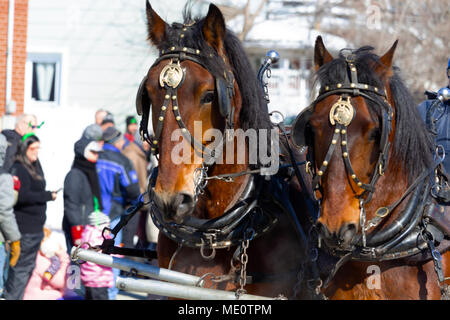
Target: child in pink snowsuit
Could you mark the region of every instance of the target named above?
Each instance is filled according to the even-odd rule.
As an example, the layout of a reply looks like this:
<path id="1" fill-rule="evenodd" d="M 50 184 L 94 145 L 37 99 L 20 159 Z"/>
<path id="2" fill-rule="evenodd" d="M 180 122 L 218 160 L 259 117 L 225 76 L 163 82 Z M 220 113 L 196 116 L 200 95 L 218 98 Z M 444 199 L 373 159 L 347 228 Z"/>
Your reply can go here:
<path id="1" fill-rule="evenodd" d="M 114 282 L 112 269 L 109 267 L 101 266 L 91 262 L 86 262 L 81 265 L 81 280 L 86 289 L 86 293 L 85 300 L 108 300 L 108 288 L 112 287 Z M 88 223 L 84 228 L 81 238 L 81 244 L 86 242 L 93 246 L 101 245 L 103 242 L 102 232 L 105 227 L 109 227 L 110 220 L 107 215 L 100 211 L 93 211 L 88 217 Z M 85 244 L 81 246 L 86 249 L 89 247 Z"/>

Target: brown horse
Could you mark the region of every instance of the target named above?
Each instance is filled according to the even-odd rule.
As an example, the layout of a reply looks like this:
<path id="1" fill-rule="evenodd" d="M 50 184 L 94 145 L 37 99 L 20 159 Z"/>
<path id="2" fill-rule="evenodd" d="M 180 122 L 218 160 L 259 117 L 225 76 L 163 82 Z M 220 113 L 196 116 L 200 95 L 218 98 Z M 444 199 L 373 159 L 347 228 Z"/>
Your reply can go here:
<path id="1" fill-rule="evenodd" d="M 160 56 L 149 70 L 141 86 L 137 102 L 138 112 L 142 114 L 141 131 L 150 140 L 153 152 L 159 156 L 158 173 L 150 179 L 149 189 L 152 200 L 150 215 L 160 231 L 157 248 L 159 266 L 177 271 L 205 277 L 207 287 L 229 290 L 243 289 L 252 294 L 275 297 L 281 294 L 287 297 L 296 296 L 294 287 L 299 282 L 297 278 L 305 260 L 305 234 L 293 211 L 307 210 L 298 190 L 286 187 L 288 177 L 279 172 L 267 179 L 259 173 L 265 167 L 259 156 L 260 143 L 274 144 L 271 137 L 273 130 L 262 89 L 240 42 L 232 32 L 226 29 L 224 19 L 219 9 L 211 4 L 205 18 L 193 20 L 187 11 L 184 23 L 168 24 L 162 20 L 147 1 L 148 36 L 151 42 L 160 51 Z M 230 140 L 228 133 L 239 129 L 262 133 L 257 143 L 247 141 L 241 146 L 234 135 Z M 151 108 L 154 136 L 150 137 L 146 132 L 149 108 Z M 219 129 L 213 139 L 207 136 L 207 130 Z M 234 152 L 227 158 L 231 140 Z M 227 157 L 219 148 L 226 145 Z M 297 200 L 291 203 L 288 198 L 290 194 Z M 175 131 L 181 134 L 173 139 Z M 257 158 L 256 164 L 250 161 Z"/>
<path id="2" fill-rule="evenodd" d="M 444 276 L 450 275 L 449 227 L 443 220 L 450 214 L 448 208 L 439 204 L 430 194 L 430 182 L 438 174 L 431 155 L 432 141 L 414 106 L 412 98 L 392 64 L 397 42 L 381 57 L 374 54 L 371 47 L 363 47 L 357 50 L 342 49 L 337 59 L 332 57 L 318 36 L 315 46 L 314 59 L 318 82 L 321 86 L 319 95 L 311 107 L 299 115 L 294 125 L 294 141 L 299 145 L 308 145 L 313 174 L 313 187 L 321 203 L 321 211 L 317 225 L 322 247 L 341 260 L 331 273 L 332 280 L 325 283 L 323 292 L 331 299 L 438 299 L 448 297 L 449 293 Z M 430 254 L 432 250 L 435 261 Z"/>

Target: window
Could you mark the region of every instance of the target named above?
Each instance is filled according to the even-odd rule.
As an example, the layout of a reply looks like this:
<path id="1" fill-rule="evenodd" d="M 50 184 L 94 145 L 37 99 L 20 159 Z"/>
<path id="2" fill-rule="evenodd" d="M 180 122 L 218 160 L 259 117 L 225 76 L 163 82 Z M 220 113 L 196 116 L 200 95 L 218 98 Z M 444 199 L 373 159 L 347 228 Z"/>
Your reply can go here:
<path id="1" fill-rule="evenodd" d="M 60 105 L 60 91 L 61 69 L 61 54 L 55 53 L 29 53 L 27 60 L 27 95 L 26 99 L 33 102 L 56 105 Z"/>

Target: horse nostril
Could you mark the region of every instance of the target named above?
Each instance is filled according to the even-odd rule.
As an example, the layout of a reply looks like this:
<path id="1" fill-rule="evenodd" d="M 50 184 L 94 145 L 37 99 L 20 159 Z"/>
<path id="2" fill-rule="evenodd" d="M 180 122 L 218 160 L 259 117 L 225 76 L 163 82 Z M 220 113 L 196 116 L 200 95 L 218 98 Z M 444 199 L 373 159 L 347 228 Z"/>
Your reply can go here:
<path id="1" fill-rule="evenodd" d="M 356 234 L 357 230 L 357 227 L 355 223 L 346 223 L 340 228 L 339 237 L 339 239 L 343 242 L 341 243 L 349 244 L 353 239 Z"/>
<path id="2" fill-rule="evenodd" d="M 174 208 L 175 208 L 176 216 L 183 218 L 188 214 L 191 213 L 194 207 L 194 198 L 190 194 L 184 193 L 180 193 L 176 195 L 175 200 L 173 204 Z"/>
<path id="3" fill-rule="evenodd" d="M 316 226 L 317 228 L 317 232 L 325 238 L 329 238 L 331 234 L 327 227 L 328 226 L 326 226 L 320 222 L 317 222 Z"/>

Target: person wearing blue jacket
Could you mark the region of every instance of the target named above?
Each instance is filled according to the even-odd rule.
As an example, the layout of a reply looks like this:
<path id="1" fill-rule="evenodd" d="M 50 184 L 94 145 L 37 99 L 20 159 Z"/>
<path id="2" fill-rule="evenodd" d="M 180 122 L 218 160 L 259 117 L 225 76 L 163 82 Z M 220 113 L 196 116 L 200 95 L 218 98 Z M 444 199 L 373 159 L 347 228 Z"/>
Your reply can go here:
<path id="1" fill-rule="evenodd" d="M 447 175 L 450 175 L 450 101 L 448 98 L 450 90 L 450 60 L 449 58 L 447 69 L 446 69 L 448 81 L 447 87 L 442 88 L 437 92 L 437 97 L 440 101 L 439 105 L 435 109 L 432 115 L 432 118 L 436 119 L 436 145 L 441 145 L 445 152 L 445 157 L 443 161 L 443 166 Z M 418 106 L 418 110 L 423 120 L 426 122 L 426 118 L 427 112 L 432 105 L 436 100 L 435 99 L 431 100 L 425 100 Z"/>
<path id="2" fill-rule="evenodd" d="M 103 204 L 103 212 L 108 215 L 111 221 L 110 227 L 113 228 L 119 223 L 120 219 L 125 213 L 125 209 L 127 205 L 135 205 L 139 201 L 140 191 L 137 174 L 130 160 L 121 153 L 125 141 L 122 133 L 114 127 L 108 127 L 103 133 L 102 141 L 104 140 L 103 152 L 99 156 L 96 166 L 99 180 L 102 204 Z M 117 294 L 118 290 L 114 285 L 109 291 L 109 299 L 114 300 Z M 120 245 L 122 238 L 121 230 L 116 236 L 115 241 L 116 246 Z M 114 278 L 115 283 L 119 270 L 113 268 Z"/>

